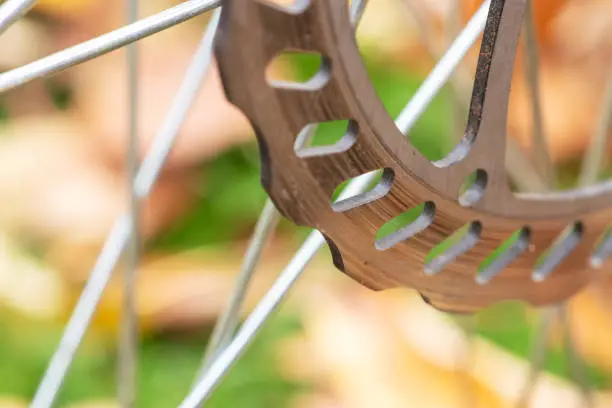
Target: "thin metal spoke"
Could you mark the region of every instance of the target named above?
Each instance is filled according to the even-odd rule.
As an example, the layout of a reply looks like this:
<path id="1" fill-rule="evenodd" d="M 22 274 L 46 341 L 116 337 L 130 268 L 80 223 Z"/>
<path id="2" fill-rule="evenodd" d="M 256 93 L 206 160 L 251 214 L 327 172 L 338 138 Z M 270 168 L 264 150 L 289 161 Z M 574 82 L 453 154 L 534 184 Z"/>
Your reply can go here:
<path id="1" fill-rule="evenodd" d="M 594 134 L 591 139 L 589 147 L 585 153 L 579 178 L 579 186 L 586 186 L 596 182 L 604 165 L 609 133 L 612 127 L 612 71 L 608 74 L 608 78 L 601 111 Z"/>
<path id="2" fill-rule="evenodd" d="M 461 14 L 458 9 L 460 5 L 460 1 L 455 1 L 447 22 L 448 30 L 446 37 L 448 41 L 442 46 L 436 43 L 433 34 L 434 30 L 428 16 L 423 2 L 419 0 L 403 0 L 404 4 L 416 22 L 422 42 L 431 58 L 436 61 L 440 60 L 444 53 L 444 48 L 449 46 L 457 37 L 461 30 Z M 452 75 L 449 79 L 450 87 L 452 94 L 454 108 L 458 110 L 459 116 L 467 113 L 467 107 L 469 106 L 472 83 L 471 75 L 459 65 Z M 463 129 L 457 129 L 457 134 L 463 135 Z"/>
<path id="3" fill-rule="evenodd" d="M 490 0 L 486 0 L 480 7 L 447 51 L 442 57 L 421 86 L 419 90 L 401 112 L 396 121 L 397 126 L 404 134 L 408 133 L 408 129 L 412 128 L 415 123 L 421 116 L 434 97 L 448 81 L 455 69 L 463 59 L 471 47 L 480 36 L 484 30 L 490 5 Z"/>
<path id="4" fill-rule="evenodd" d="M 556 177 L 554 167 L 550 157 L 544 129 L 541 102 L 539 74 L 539 53 L 535 31 L 535 26 L 532 0 L 527 0 L 524 28 L 526 49 L 525 67 L 529 90 L 531 94 L 533 127 L 532 148 L 532 158 L 542 174 L 547 189 L 553 189 L 556 183 Z M 541 320 L 532 347 L 532 355 L 530 361 L 530 374 L 518 402 L 518 408 L 527 406 L 538 378 L 543 368 L 548 349 L 548 345 L 554 319 L 558 318 L 563 326 L 567 352 L 575 381 L 579 384 L 588 405 L 592 405 L 591 395 L 589 391 L 588 380 L 583 372 L 581 362 L 574 348 L 573 339 L 569 324 L 567 305 L 564 303 L 542 312 Z M 604 135 L 595 137 L 596 143 L 605 143 L 605 130 Z M 596 174 L 600 167 L 597 166 Z M 612 105 L 612 97 L 609 103 Z M 581 177 L 586 173 L 582 172 Z"/>
<path id="5" fill-rule="evenodd" d="M 129 117 L 126 156 L 126 167 L 127 183 L 129 190 L 130 238 L 125 256 L 126 260 L 126 266 L 124 274 L 124 286 L 122 314 L 122 327 L 120 332 L 118 361 L 118 398 L 120 406 L 124 408 L 130 408 L 134 406 L 136 398 L 138 359 L 138 321 L 136 309 L 136 290 L 137 272 L 139 267 L 141 242 L 140 233 L 140 202 L 135 192 L 135 180 L 138 170 L 139 161 L 138 118 L 138 68 L 139 62 L 138 43 L 134 42 L 126 47 L 126 59 L 128 82 L 128 103 Z M 126 0 L 127 24 L 132 24 L 138 19 L 139 9 L 138 0 Z"/>
<path id="6" fill-rule="evenodd" d="M 10 26 L 28 12 L 29 10 L 34 4 L 37 0 L 8 0 L 1 4 L 0 5 L 0 35 L 4 33 Z"/>
<path id="7" fill-rule="evenodd" d="M 534 167 L 533 163 L 525 154 L 514 138 L 508 137 L 506 141 L 506 169 L 510 178 L 519 192 L 541 192 L 549 190 L 549 186 L 540 176 Z"/>
<path id="8" fill-rule="evenodd" d="M 131 222 L 128 216 L 124 215 L 117 220 L 110 232 L 65 330 L 59 345 L 51 360 L 30 407 L 33 408 L 48 408 L 52 405 L 99 302 L 103 292 L 120 257 L 127 245 L 131 234 Z M 196 98 L 202 85 L 212 57 L 212 34 L 207 30 L 201 41 L 166 117 L 154 140 L 150 150 L 139 169 L 135 184 L 135 195 L 141 200 L 148 196 L 163 167 L 173 145 L 179 133 L 180 128 Z"/>
<path id="9" fill-rule="evenodd" d="M 196 408 L 208 398 L 211 392 L 232 365 L 240 356 L 284 298 L 290 289 L 300 276 L 307 264 L 323 245 L 326 239 L 317 231 L 313 231 L 288 265 L 281 273 L 279 277 L 246 320 L 236 335 L 226 348 L 216 357 L 200 380 L 178 408 Z"/>
<path id="10" fill-rule="evenodd" d="M 566 354 L 571 370 L 571 375 L 575 383 L 579 386 L 583 396 L 585 407 L 593 407 L 594 405 L 593 396 L 586 367 L 584 361 L 576 348 L 574 336 L 571 326 L 570 315 L 570 311 L 567 305 L 565 305 L 559 309 L 559 315 L 563 331 L 563 335 Z"/>
<path id="11" fill-rule="evenodd" d="M 180 4 L 154 15 L 101 36 L 48 56 L 16 69 L 0 74 L 0 93 L 15 88 L 35 79 L 56 73 L 109 52 L 195 17 L 219 6 L 221 0 L 186 0 Z"/>
<path id="12" fill-rule="evenodd" d="M 524 22 L 525 48 L 526 57 L 525 62 L 526 75 L 531 98 L 532 116 L 533 123 L 532 150 L 532 158 L 536 166 L 542 174 L 543 178 L 549 186 L 554 187 L 556 183 L 554 167 L 551 160 L 545 134 L 542 113 L 539 74 L 539 52 L 535 30 L 535 26 L 533 8 L 533 4 L 531 0 L 527 0 Z"/>
<path id="13" fill-rule="evenodd" d="M 450 89 L 453 107 L 451 125 L 451 129 L 454 141 L 463 134 L 466 124 L 469 109 L 470 85 L 471 77 L 461 64 L 455 74 L 451 77 L 450 82 L 452 85 Z M 449 13 L 446 20 L 447 30 L 445 38 L 447 45 L 451 43 L 460 31 L 462 17 L 461 9 L 463 2 L 459 0 L 455 0 Z"/>
<path id="14" fill-rule="evenodd" d="M 262 252 L 276 228 L 280 218 L 279 213 L 270 199 L 268 199 L 256 226 L 244 259 L 241 270 L 238 276 L 234 290 L 228 304 L 219 318 L 213 332 L 209 343 L 207 347 L 198 379 L 207 371 L 213 358 L 218 354 L 218 352 L 225 349 L 234 335 L 239 324 L 239 319 L 248 288 L 260 259 Z"/>
<path id="15" fill-rule="evenodd" d="M 570 365 L 572 378 L 577 383 L 581 390 L 586 407 L 593 407 L 593 400 L 588 378 L 584 364 L 575 348 L 573 334 L 570 327 L 568 305 L 564 303 L 542 311 L 540 324 L 537 330 L 536 335 L 532 344 L 532 350 L 530 372 L 528 379 L 519 399 L 517 406 L 520 408 L 528 406 L 529 400 L 532 394 L 537 380 L 543 368 L 548 349 L 552 328 L 552 324 L 556 318 L 561 323 L 563 330 L 563 337 L 568 360 Z"/>
<path id="16" fill-rule="evenodd" d="M 149 195 L 162 169 L 179 134 L 180 129 L 197 97 L 203 84 L 211 63 L 214 38 L 216 31 L 216 23 L 208 26 L 188 67 L 183 80 L 174 98 L 170 108 L 159 130 L 156 135 L 153 143 L 138 172 L 135 183 L 135 192 L 140 199 Z"/>
<path id="17" fill-rule="evenodd" d="M 527 407 L 536 383 L 543 368 L 548 354 L 548 349 L 552 328 L 552 324 L 559 315 L 559 308 L 563 306 L 557 306 L 545 309 L 540 312 L 540 322 L 536 330 L 535 336 L 531 345 L 530 368 L 529 375 L 518 400 L 517 408 Z"/>
<path id="18" fill-rule="evenodd" d="M 129 240 L 131 224 L 128 217 L 122 217 L 114 225 L 106 241 L 86 284 L 79 300 L 66 327 L 58 348 L 52 358 L 31 404 L 31 408 L 47 408 L 52 406 L 60 387 L 93 315 L 94 311 L 111 276 L 112 272 Z"/>
<path id="19" fill-rule="evenodd" d="M 208 399 L 211 393 L 233 364 L 241 355 L 259 331 L 265 322 L 279 305 L 310 261 L 325 242 L 324 237 L 317 231 L 313 231 L 288 265 L 281 273 L 279 277 L 246 320 L 244 324 L 224 350 L 218 353 L 198 382 L 178 408 L 195 408 Z M 457 65 L 461 58 L 447 57 L 442 58 L 409 103 L 410 109 L 404 109 L 401 117 L 396 121 L 396 125 L 405 132 L 409 131 L 436 94 L 448 79 Z M 459 40 L 452 44 L 445 56 L 464 55 L 480 35 L 473 35 L 475 25 L 484 31 L 484 21 L 478 24 L 482 18 L 482 9 L 472 19 L 459 36 Z M 349 184 L 340 194 L 339 201 L 364 191 L 374 178 L 374 174 L 367 177 L 361 177 Z M 484 19 L 485 21 L 488 8 L 484 7 Z M 483 6 L 488 6 L 488 0 Z"/>
<path id="20" fill-rule="evenodd" d="M 369 0 L 352 0 L 350 8 L 350 15 L 351 21 L 356 27 L 360 22 L 365 12 Z"/>

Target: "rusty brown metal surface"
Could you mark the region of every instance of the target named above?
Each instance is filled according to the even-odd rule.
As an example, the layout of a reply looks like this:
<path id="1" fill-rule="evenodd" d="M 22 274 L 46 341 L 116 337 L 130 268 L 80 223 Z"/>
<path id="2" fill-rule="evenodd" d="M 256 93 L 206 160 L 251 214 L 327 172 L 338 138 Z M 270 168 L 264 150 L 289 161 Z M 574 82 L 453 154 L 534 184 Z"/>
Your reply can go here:
<path id="1" fill-rule="evenodd" d="M 434 306 L 448 311 L 471 311 L 505 299 L 521 299 L 537 305 L 555 303 L 568 297 L 604 273 L 591 267 L 592 261 L 605 261 L 606 254 L 597 252 L 598 244 L 612 216 L 612 194 L 605 185 L 586 190 L 538 195 L 515 195 L 509 188 L 504 167 L 507 112 L 512 71 L 525 5 L 525 0 L 493 0 L 481 48 L 465 137 L 445 159 L 432 163 L 420 154 L 397 128 L 377 96 L 360 57 L 345 2 L 324 0 L 298 1 L 290 9 L 255 0 L 226 0 L 217 41 L 217 57 L 228 99 L 247 115 L 256 131 L 261 152 L 263 185 L 282 214 L 293 222 L 319 229 L 327 238 L 336 266 L 365 286 L 378 290 L 404 286 L 416 289 Z M 322 54 L 324 62 L 319 73 L 307 84 L 268 84 L 265 68 L 280 53 L 289 49 Z M 307 155 L 295 153 L 295 139 L 306 125 L 334 120 L 350 120 L 349 132 L 337 147 Z M 332 208 L 331 196 L 340 183 L 376 169 L 385 169 L 383 179 L 373 194 Z M 391 219 L 426 202 L 427 212 L 413 225 L 389 241 L 376 244 L 376 232 Z M 468 234 L 444 253 L 426 264 L 427 255 L 451 234 L 467 225 Z M 461 184 L 476 170 L 481 178 L 469 207 L 459 200 Z M 483 271 L 480 263 L 516 232 L 521 238 Z M 571 231 L 561 242 L 556 241 L 566 231 Z"/>

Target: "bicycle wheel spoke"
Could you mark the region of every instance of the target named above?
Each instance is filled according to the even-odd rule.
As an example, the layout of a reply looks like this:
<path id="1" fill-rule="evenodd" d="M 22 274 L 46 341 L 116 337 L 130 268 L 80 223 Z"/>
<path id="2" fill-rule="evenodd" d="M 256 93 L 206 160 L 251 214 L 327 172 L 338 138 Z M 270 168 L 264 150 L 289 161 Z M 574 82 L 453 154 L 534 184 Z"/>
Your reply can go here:
<path id="1" fill-rule="evenodd" d="M 486 0 L 480 7 L 447 51 L 442 57 L 421 86 L 419 90 L 405 107 L 397 118 L 396 123 L 401 132 L 405 134 L 415 123 L 429 105 L 434 97 L 447 82 L 456 68 L 465 56 L 469 50 L 484 30 L 490 4 L 490 0 Z"/>
<path id="2" fill-rule="evenodd" d="M 570 365 L 572 379 L 580 387 L 586 407 L 592 407 L 594 404 L 590 385 L 588 375 L 585 364 L 575 346 L 574 334 L 571 328 L 570 317 L 570 311 L 566 305 L 559 310 L 560 319 L 563 330 L 563 336 L 565 344 L 565 348 L 567 359 Z"/>
<path id="3" fill-rule="evenodd" d="M 508 136 L 506 148 L 506 158 L 508 175 L 516 187 L 519 192 L 542 192 L 549 189 L 548 185 L 541 177 L 535 169 L 532 162 L 525 154 L 514 138 Z"/>
<path id="4" fill-rule="evenodd" d="M 130 222 L 128 217 L 122 217 L 114 225 L 106 241 L 68 323 L 58 347 L 52 358 L 31 404 L 31 408 L 46 408 L 52 406 L 67 371 L 73 359 L 84 334 L 91 320 L 94 311 L 111 276 L 112 272 L 129 240 L 130 234 Z"/>
<path id="5" fill-rule="evenodd" d="M 351 2 L 350 13 L 351 20 L 353 23 L 356 27 L 360 22 L 364 14 L 369 0 L 354 0 Z"/>
<path id="6" fill-rule="evenodd" d="M 532 129 L 532 157 L 543 178 L 550 187 L 554 187 L 556 182 L 554 167 L 550 157 L 545 134 L 542 114 L 540 88 L 539 73 L 539 52 L 534 24 L 533 5 L 531 0 L 527 0 L 527 4 L 525 9 L 524 26 L 526 58 L 525 63 L 526 76 L 531 99 L 532 117 L 533 124 Z"/>
<path id="7" fill-rule="evenodd" d="M 279 277 L 246 320 L 234 338 L 222 352 L 218 354 L 198 383 L 180 405 L 179 408 L 196 408 L 209 397 L 211 392 L 236 360 L 251 342 L 272 313 L 279 305 L 317 251 L 321 248 L 325 241 L 322 235 L 317 231 L 313 231 L 288 265 L 281 273 Z"/>
<path id="8" fill-rule="evenodd" d="M 426 13 L 425 7 L 423 3 L 417 0 L 403 0 L 404 4 L 411 14 L 417 25 L 421 41 L 431 58 L 436 61 L 440 60 L 444 54 L 444 50 L 439 45 L 435 43 L 433 36 L 434 29 Z M 452 96 L 454 107 L 459 112 L 467 114 L 467 108 L 470 102 L 471 84 L 472 79 L 468 73 L 460 67 L 460 60 L 453 74 L 448 80 L 451 86 Z M 447 22 L 449 29 L 447 34 L 448 42 L 445 46 L 450 46 L 460 32 L 460 18 L 461 14 L 458 9 L 460 2 L 456 1 L 453 6 L 456 9 L 451 12 Z M 458 134 L 462 135 L 464 129 L 456 129 Z"/>
<path id="9" fill-rule="evenodd" d="M 37 0 L 8 0 L 1 4 L 0 5 L 0 35 L 6 31 L 10 26 L 24 15 L 34 4 Z"/>
<path id="10" fill-rule="evenodd" d="M 129 216 L 122 216 L 117 220 L 107 238 L 86 285 L 67 325 L 59 345 L 51 360 L 30 407 L 35 408 L 46 408 L 52 406 L 54 400 L 83 337 L 113 270 L 126 247 L 131 233 Z M 148 196 L 163 167 L 183 123 L 202 85 L 212 57 L 212 43 L 214 31 L 207 30 L 202 39 L 186 72 L 185 77 L 159 130 L 148 153 L 139 169 L 135 184 L 135 195 L 140 200 Z"/>
<path id="11" fill-rule="evenodd" d="M 450 79 L 450 90 L 452 105 L 451 131 L 453 135 L 453 139 L 456 140 L 462 136 L 464 132 L 466 120 L 469 109 L 469 97 L 471 89 L 470 85 L 471 77 L 463 67 L 459 66 L 456 73 Z M 461 21 L 462 15 L 461 11 L 462 1 L 455 0 L 449 13 L 446 20 L 447 29 L 445 35 L 446 45 L 450 44 L 455 39 L 461 28 Z"/>
<path id="12" fill-rule="evenodd" d="M 139 163 L 138 132 L 138 43 L 131 43 L 126 48 L 126 56 L 128 83 L 128 102 L 129 116 L 126 163 L 127 184 L 129 188 L 130 226 L 131 233 L 126 254 L 126 266 L 124 274 L 124 286 L 122 314 L 123 319 L 119 342 L 118 383 L 118 398 L 120 405 L 124 408 L 130 408 L 134 406 L 136 396 L 138 339 L 138 323 L 136 311 L 136 278 L 140 257 L 140 204 L 135 192 L 134 185 Z M 129 25 L 138 19 L 138 0 L 126 0 L 127 22 Z"/>
<path id="13" fill-rule="evenodd" d="M 589 147 L 585 153 L 579 178 L 579 186 L 586 186 L 596 182 L 604 165 L 608 136 L 612 126 L 612 70 L 608 76 L 607 83 L 600 115 L 598 119 L 594 134 L 591 139 Z"/>
<path id="14" fill-rule="evenodd" d="M 135 193 L 141 199 L 149 195 L 162 169 L 179 134 L 180 129 L 197 97 L 202 86 L 206 75 L 209 69 L 212 58 L 213 43 L 218 20 L 214 18 L 208 26 L 188 67 L 183 80 L 173 100 L 170 108 L 159 130 L 156 135 L 148 153 L 141 164 L 135 182 Z"/>
<path id="15" fill-rule="evenodd" d="M 195 17 L 211 9 L 219 6 L 221 0 L 186 0 L 185 2 L 154 15 L 101 36 L 56 53 L 16 69 L 0 74 L 0 93 L 22 85 L 35 79 L 56 73 L 114 50 Z"/>
<path id="16" fill-rule="evenodd" d="M 535 336 L 531 345 L 530 368 L 527 380 L 519 397 L 517 405 L 518 408 L 527 407 L 537 381 L 544 366 L 548 351 L 548 345 L 551 333 L 553 320 L 558 316 L 558 307 L 554 307 L 541 311 L 540 316 L 540 322 L 536 330 Z"/>
<path id="17" fill-rule="evenodd" d="M 207 370 L 212 360 L 220 351 L 225 349 L 238 327 L 240 314 L 248 288 L 260 259 L 262 252 L 274 231 L 280 219 L 280 215 L 273 203 L 268 199 L 256 226 L 250 243 L 243 261 L 242 267 L 237 279 L 234 290 L 228 304 L 219 318 L 211 336 L 210 342 L 207 347 L 201 369 L 198 378 L 200 378 Z"/>

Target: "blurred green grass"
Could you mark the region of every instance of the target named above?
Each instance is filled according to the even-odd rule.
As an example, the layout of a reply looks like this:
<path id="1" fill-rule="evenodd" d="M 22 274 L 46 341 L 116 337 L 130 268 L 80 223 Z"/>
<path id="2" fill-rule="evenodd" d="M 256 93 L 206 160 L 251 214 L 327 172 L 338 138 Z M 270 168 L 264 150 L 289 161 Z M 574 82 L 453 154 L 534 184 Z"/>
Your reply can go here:
<path id="1" fill-rule="evenodd" d="M 282 378 L 277 369 L 275 349 L 278 340 L 300 330 L 299 322 L 293 317 L 281 314 L 265 327 L 261 334 L 225 379 L 209 402 L 209 407 L 257 408 L 284 407 L 290 397 L 306 386 Z M 208 333 L 199 334 L 161 333 L 148 336 L 143 339 L 139 354 L 138 407 L 165 408 L 179 405 L 189 390 L 201 360 Z M 60 328 L 54 325 L 25 321 L 14 316 L 4 315 L 0 322 L 0 394 L 31 398 L 44 371 L 49 357 L 59 341 Z M 58 406 L 79 402 L 112 399 L 115 393 L 116 351 L 114 339 L 102 336 L 94 331 L 88 335 L 66 379 L 58 400 Z"/>

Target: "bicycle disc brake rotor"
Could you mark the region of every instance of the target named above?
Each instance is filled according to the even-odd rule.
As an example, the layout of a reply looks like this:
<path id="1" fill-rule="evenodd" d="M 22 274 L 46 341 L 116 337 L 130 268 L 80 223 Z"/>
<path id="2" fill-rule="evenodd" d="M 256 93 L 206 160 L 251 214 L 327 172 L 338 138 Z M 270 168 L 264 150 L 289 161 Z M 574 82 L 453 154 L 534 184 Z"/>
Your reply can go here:
<path id="1" fill-rule="evenodd" d="M 360 57 L 346 1 L 314 0 L 297 2 L 293 7 L 283 7 L 260 1 L 226 0 L 217 41 L 217 57 L 228 99 L 248 116 L 256 132 L 261 151 L 263 185 L 281 213 L 297 224 L 310 226 L 322 232 L 328 241 L 335 265 L 363 285 L 377 290 L 403 286 L 416 289 L 436 308 L 459 312 L 475 310 L 501 300 L 518 299 L 537 305 L 551 304 L 566 299 L 600 274 L 591 265 L 605 260 L 611 242 L 602 239 L 612 212 L 608 207 L 612 194 L 601 186 L 587 190 L 545 194 L 513 194 L 508 184 L 504 166 L 505 158 L 507 109 L 513 66 L 526 0 L 492 0 L 479 57 L 467 127 L 462 140 L 445 159 L 433 163 L 420 154 L 399 130 L 379 100 Z M 270 83 L 266 78 L 266 68 L 275 57 L 285 50 L 319 53 L 324 61 L 317 75 L 305 84 Z M 333 146 L 312 149 L 306 153 L 296 150 L 296 138 L 308 125 L 337 120 L 349 120 L 347 134 Z M 383 176 L 376 186 L 367 192 L 335 204 L 330 200 L 337 186 L 350 179 L 381 168 Z M 380 241 L 375 240 L 378 229 L 395 217 L 425 203 L 424 211 L 414 222 Z M 427 255 L 457 230 L 464 233 L 433 258 Z M 459 197 L 462 183 L 475 171 L 478 178 L 466 195 Z M 495 251 L 497 255 L 486 266 L 481 263 Z"/>

